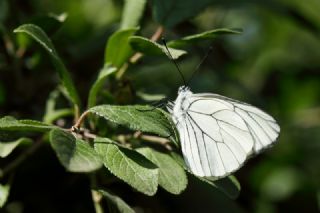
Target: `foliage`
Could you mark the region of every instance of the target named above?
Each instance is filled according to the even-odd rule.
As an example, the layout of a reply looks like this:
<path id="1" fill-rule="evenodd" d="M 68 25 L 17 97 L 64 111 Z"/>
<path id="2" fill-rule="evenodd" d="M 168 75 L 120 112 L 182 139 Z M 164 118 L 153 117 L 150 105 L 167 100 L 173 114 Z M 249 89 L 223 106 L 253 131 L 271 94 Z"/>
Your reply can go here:
<path id="1" fill-rule="evenodd" d="M 156 212 L 190 211 L 240 212 L 244 209 L 251 212 L 300 211 L 315 212 L 319 209 L 316 198 L 320 194 L 319 176 L 319 106 L 320 82 L 318 71 L 320 66 L 319 13 L 320 5 L 318 1 L 312 0 L 307 4 L 300 1 L 262 1 L 178 0 L 147 0 L 102 1 L 98 0 L 77 2 L 59 0 L 50 2 L 29 0 L 22 4 L 6 0 L 0 0 L 0 197 L 0 207 L 9 212 L 16 208 L 32 212 L 121 212 L 149 211 Z M 186 79 L 193 77 L 189 85 L 195 92 L 215 92 L 260 106 L 275 116 L 280 123 L 283 131 L 279 143 L 258 157 L 249 160 L 246 166 L 232 176 L 217 180 L 197 177 L 188 172 L 181 154 L 178 134 L 169 114 L 164 110 L 154 106 L 149 101 L 167 97 L 172 101 L 176 96 L 176 89 L 182 82 L 170 59 L 171 55 L 178 62 Z M 210 45 L 213 50 L 194 77 L 193 71 Z M 161 41 L 161 37 L 166 38 L 170 55 Z M 76 203 L 71 202 L 75 197 Z"/>

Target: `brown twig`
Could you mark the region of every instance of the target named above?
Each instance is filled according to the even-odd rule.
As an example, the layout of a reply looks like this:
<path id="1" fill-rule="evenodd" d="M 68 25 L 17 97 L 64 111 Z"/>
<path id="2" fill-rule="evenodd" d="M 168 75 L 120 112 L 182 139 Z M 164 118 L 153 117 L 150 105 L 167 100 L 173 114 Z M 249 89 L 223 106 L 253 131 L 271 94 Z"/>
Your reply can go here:
<path id="1" fill-rule="evenodd" d="M 159 26 L 155 32 L 151 37 L 150 40 L 155 42 L 155 41 L 159 40 L 164 31 L 164 30 L 163 26 Z M 119 70 L 116 76 L 117 79 L 120 79 L 128 68 L 129 66 L 128 62 L 127 64 L 126 62 Z M 135 63 L 143 56 L 143 54 L 139 52 L 136 52 L 129 60 L 129 62 L 134 64 Z"/>
<path id="2" fill-rule="evenodd" d="M 132 139 L 132 138 L 136 139 L 140 139 L 157 144 L 159 144 L 167 149 L 167 150 L 172 151 L 172 147 L 171 147 L 169 142 L 171 142 L 166 138 L 160 137 L 152 135 L 148 135 L 141 133 L 143 132 L 138 131 L 133 134 L 134 135 L 129 134 L 125 135 L 118 135 L 117 139 L 118 139 L 120 143 L 124 144 L 128 143 L 125 141 Z"/>
<path id="3" fill-rule="evenodd" d="M 159 26 L 155 32 L 150 39 L 150 40 L 154 42 L 158 40 L 159 40 L 162 35 L 164 31 L 164 28 L 161 26 Z M 144 54 L 137 52 L 139 53 L 134 54 L 130 59 L 129 61 L 132 63 L 136 63 L 143 55 Z"/>
<path id="4" fill-rule="evenodd" d="M 159 144 L 165 147 L 167 150 L 172 151 L 172 147 L 170 146 L 169 141 L 168 139 L 156 136 L 150 135 L 141 135 L 140 138 L 146 141 L 148 141 L 154 143 Z"/>
<path id="5" fill-rule="evenodd" d="M 79 129 L 81 125 L 83 122 L 83 121 L 85 118 L 90 112 L 91 111 L 86 110 L 88 111 L 86 111 L 83 113 L 81 115 L 74 125 L 72 126 L 71 131 L 74 131 L 74 128 Z"/>

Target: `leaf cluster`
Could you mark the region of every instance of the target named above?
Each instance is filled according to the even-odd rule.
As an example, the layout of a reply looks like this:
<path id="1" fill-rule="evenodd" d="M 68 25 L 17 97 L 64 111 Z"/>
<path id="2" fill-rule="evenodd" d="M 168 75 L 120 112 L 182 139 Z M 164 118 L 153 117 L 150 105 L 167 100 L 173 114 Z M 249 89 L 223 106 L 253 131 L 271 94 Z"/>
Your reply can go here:
<path id="1" fill-rule="evenodd" d="M 145 56 L 151 56 L 164 55 L 176 59 L 188 53 L 183 48 L 194 43 L 214 39 L 219 35 L 228 34 L 237 34 L 241 31 L 226 28 L 212 30 L 180 38 L 168 42 L 169 53 L 162 43 L 157 42 L 165 30 L 173 27 L 177 24 L 195 15 L 203 8 L 208 5 L 210 1 L 203 1 L 194 8 L 195 4 L 190 1 L 154 1 L 152 7 L 155 21 L 159 23 L 158 29 L 150 39 L 139 35 L 139 25 L 146 6 L 146 0 L 126 0 L 119 29 L 111 34 L 106 42 L 104 63 L 98 72 L 97 77 L 90 88 L 84 106 L 83 102 L 84 97 L 80 97 L 77 86 L 67 68 L 48 35 L 49 30 L 33 23 L 22 24 L 13 31 L 18 35 L 23 35 L 39 44 L 47 53 L 60 79 L 58 87 L 49 95 L 43 121 L 29 120 L 19 120 L 7 116 L 0 119 L 0 158 L 6 158 L 21 144 L 29 144 L 30 148 L 15 161 L 9 163 L 9 168 L 4 168 L 0 175 L 4 178 L 11 175 L 22 160 L 35 150 L 36 140 L 42 143 L 49 141 L 52 148 L 61 164 L 67 171 L 75 173 L 83 173 L 95 179 L 92 183 L 93 190 L 104 197 L 121 212 L 133 212 L 130 206 L 124 202 L 121 198 L 105 189 L 95 178 L 98 173 L 110 174 L 114 178 L 127 184 L 137 191 L 149 196 L 155 195 L 159 187 L 172 194 L 179 195 L 187 188 L 189 174 L 179 150 L 179 138 L 173 122 L 168 113 L 161 109 L 148 105 L 127 105 L 111 104 L 101 101 L 101 92 L 106 83 L 119 82 L 123 79 L 128 68 Z M 221 181 L 211 181 L 200 177 L 207 185 L 219 189 L 234 199 L 238 195 L 240 187 L 234 177 L 228 177 Z M 0 200 L 0 206 L 4 205 L 10 189 L 9 185 L 0 185 L 0 194 L 4 195 Z M 61 109 L 57 104 L 59 96 L 65 99 L 69 105 Z M 69 126 L 59 125 L 59 119 L 74 123 Z M 172 14 L 172 8 L 180 8 L 174 11 L 180 16 Z"/>

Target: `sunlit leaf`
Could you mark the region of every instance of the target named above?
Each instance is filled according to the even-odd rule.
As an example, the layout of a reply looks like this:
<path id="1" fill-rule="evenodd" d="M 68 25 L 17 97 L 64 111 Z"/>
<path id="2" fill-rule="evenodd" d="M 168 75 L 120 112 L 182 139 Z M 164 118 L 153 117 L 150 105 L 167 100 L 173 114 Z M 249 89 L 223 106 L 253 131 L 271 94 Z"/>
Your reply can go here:
<path id="1" fill-rule="evenodd" d="M 146 147 L 144 148 L 140 148 L 136 150 L 143 155 L 152 162 L 159 167 L 159 185 L 165 189 L 167 191 L 173 194 L 179 194 L 183 191 L 184 191 L 187 185 L 187 177 L 183 168 L 171 157 L 169 153 L 166 154 L 155 150 L 151 148 Z"/>
<path id="2" fill-rule="evenodd" d="M 113 66 L 119 68 L 126 62 L 133 53 L 133 51 L 130 45 L 129 44 L 129 37 L 133 35 L 139 29 L 137 28 L 130 28 L 128 29 L 120 30 L 114 33 L 109 37 L 106 48 L 105 53 L 105 63 Z"/>
<path id="3" fill-rule="evenodd" d="M 8 156 L 20 143 L 27 142 L 31 142 L 32 140 L 28 138 L 21 138 L 19 139 L 14 141 L 6 142 L 1 141 L 1 138 L 0 141 L 0 157 L 4 158 Z"/>
<path id="4" fill-rule="evenodd" d="M 158 184 L 158 168 L 144 157 L 144 156 L 137 152 L 123 147 L 119 147 L 119 146 L 109 139 L 105 138 L 96 138 L 94 144 L 94 148 L 101 158 L 104 164 L 109 170 L 113 174 L 130 185 L 137 190 L 147 195 L 153 195 L 156 193 Z"/>
<path id="5" fill-rule="evenodd" d="M 5 204 L 9 195 L 10 187 L 10 185 L 4 185 L 0 184 L 0 208 L 2 208 Z"/>
<path id="6" fill-rule="evenodd" d="M 125 0 L 125 4 L 124 9 L 122 15 L 121 25 L 121 29 L 126 29 L 139 26 L 139 22 L 143 14 L 146 4 L 146 0 Z"/>
<path id="7" fill-rule="evenodd" d="M 143 100 L 148 101 L 159 101 L 165 98 L 165 95 L 163 94 L 150 94 L 140 91 L 138 91 L 137 90 L 136 95 Z"/>
<path id="8" fill-rule="evenodd" d="M 173 47 L 180 47 L 189 44 L 191 44 L 196 41 L 207 40 L 211 40 L 216 38 L 217 36 L 222 35 L 235 34 L 239 34 L 243 32 L 241 30 L 233 29 L 219 28 L 221 29 L 215 29 L 197 34 L 192 35 L 181 38 L 182 39 L 175 40 L 168 42 L 168 46 Z"/>
<path id="9" fill-rule="evenodd" d="M 135 50 L 145 54 L 148 55 L 161 55 L 165 54 L 166 55 L 170 58 L 176 59 L 183 55 L 187 53 L 186 51 L 172 48 L 168 48 L 170 52 L 170 55 L 164 46 L 150 40 L 146 38 L 139 36 L 131 36 L 129 40 L 131 45 Z"/>
<path id="10" fill-rule="evenodd" d="M 134 130 L 139 130 L 145 132 L 157 134 L 164 137 L 169 137 L 173 142 L 178 143 L 177 134 L 170 119 L 168 114 L 162 110 L 157 108 L 153 108 L 150 106 L 135 105 L 129 106 L 102 105 L 101 105 L 89 109 L 89 111 L 98 115 L 110 121 L 127 127 Z"/>
<path id="11" fill-rule="evenodd" d="M 0 130 L 3 131 L 27 131 L 46 132 L 56 127 L 54 126 L 52 126 L 39 121 L 31 120 L 17 120 L 14 118 L 10 116 L 6 116 L 0 119 Z"/>
<path id="12" fill-rule="evenodd" d="M 24 33 L 30 36 L 42 46 L 49 54 L 55 67 L 57 72 L 58 72 L 61 79 L 62 83 L 66 90 L 67 94 L 67 95 L 71 101 L 75 104 L 79 106 L 80 104 L 79 98 L 73 82 L 69 73 L 59 56 L 54 47 L 50 39 L 42 29 L 36 25 L 32 24 L 25 24 L 20 26 L 13 31 L 16 33 Z"/>
<path id="13" fill-rule="evenodd" d="M 65 131 L 59 129 L 55 129 L 50 132 L 50 142 L 52 147 L 56 153 L 58 158 L 61 163 L 68 171 L 75 172 L 90 172 L 98 169 L 102 167 L 102 163 L 100 159 L 94 149 L 85 141 L 76 138 L 71 134 Z"/>

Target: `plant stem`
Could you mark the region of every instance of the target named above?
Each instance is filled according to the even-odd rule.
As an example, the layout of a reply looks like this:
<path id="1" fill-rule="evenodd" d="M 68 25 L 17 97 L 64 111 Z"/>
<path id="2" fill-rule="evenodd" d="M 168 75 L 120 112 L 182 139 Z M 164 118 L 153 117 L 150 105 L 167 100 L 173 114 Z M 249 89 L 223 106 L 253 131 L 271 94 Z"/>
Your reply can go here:
<path id="1" fill-rule="evenodd" d="M 84 112 L 79 118 L 76 122 L 75 125 L 72 126 L 75 128 L 79 128 L 81 125 L 84 119 L 84 118 L 91 112 L 87 110 L 87 111 Z"/>
<path id="2" fill-rule="evenodd" d="M 132 134 L 124 135 L 118 135 L 117 140 L 123 144 L 126 144 L 127 142 L 127 140 L 129 140 L 133 138 L 137 139 L 141 139 L 145 141 L 152 142 L 150 143 L 158 144 L 162 146 L 167 149 L 167 150 L 172 151 L 172 147 L 170 146 L 170 142 L 167 138 L 159 137 L 158 136 L 142 134 L 142 132 L 138 131 L 131 135 Z"/>
<path id="3" fill-rule="evenodd" d="M 164 30 L 163 26 L 159 26 L 155 32 L 151 37 L 150 40 L 155 42 L 155 41 L 159 40 L 164 31 Z M 118 80 L 123 76 L 125 72 L 128 68 L 129 67 L 129 63 L 127 62 L 120 68 L 116 76 L 116 77 Z M 135 63 L 143 56 L 143 54 L 139 52 L 136 52 L 129 60 L 129 62 L 134 64 Z"/>
<path id="4" fill-rule="evenodd" d="M 74 107 L 74 120 L 77 121 L 79 119 L 80 111 L 79 105 L 75 104 Z"/>
<path id="5" fill-rule="evenodd" d="M 17 158 L 13 161 L 7 166 L 3 169 L 0 175 L 0 177 L 4 177 L 5 176 L 21 164 L 25 159 L 31 155 L 37 150 L 40 148 L 43 143 L 42 139 L 38 140 L 33 144 L 33 145 Z"/>
<path id="6" fill-rule="evenodd" d="M 104 213 L 103 209 L 100 203 L 102 198 L 102 195 L 98 192 L 94 190 L 91 190 L 92 198 L 95 210 L 96 213 Z"/>
<path id="7" fill-rule="evenodd" d="M 97 188 L 96 175 L 96 173 L 92 173 L 94 174 L 90 174 L 90 178 L 91 192 L 92 199 L 95 210 L 95 213 L 102 213 L 104 212 L 100 202 L 101 202 L 102 196 L 98 191 L 97 191 L 93 189 Z"/>

